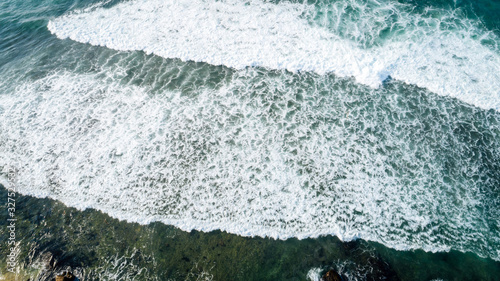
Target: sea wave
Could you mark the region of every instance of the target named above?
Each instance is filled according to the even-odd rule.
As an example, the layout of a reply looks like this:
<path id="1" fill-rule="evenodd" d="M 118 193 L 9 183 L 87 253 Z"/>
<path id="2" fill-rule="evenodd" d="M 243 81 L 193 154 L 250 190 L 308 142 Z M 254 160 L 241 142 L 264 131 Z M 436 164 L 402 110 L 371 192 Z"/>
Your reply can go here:
<path id="1" fill-rule="evenodd" d="M 425 88 L 440 95 L 451 96 L 484 109 L 500 110 L 500 60 L 497 35 L 481 27 L 481 23 L 462 16 L 459 10 L 450 10 L 429 8 L 417 13 L 409 6 L 392 1 L 362 2 L 349 0 L 323 3 L 312 5 L 284 1 L 273 3 L 255 0 L 247 1 L 226 0 L 222 1 L 186 0 L 167 1 L 153 0 L 136 0 L 121 3 L 109 8 L 101 7 L 74 12 L 51 20 L 48 24 L 49 30 L 61 39 L 68 38 L 76 41 L 118 50 L 139 50 L 168 58 L 179 58 L 185 61 L 198 61 L 240 69 L 253 66 L 259 66 L 274 69 L 285 69 L 293 72 L 308 71 L 321 74 L 332 73 L 344 77 L 354 77 L 357 82 L 377 88 L 389 77 Z"/>

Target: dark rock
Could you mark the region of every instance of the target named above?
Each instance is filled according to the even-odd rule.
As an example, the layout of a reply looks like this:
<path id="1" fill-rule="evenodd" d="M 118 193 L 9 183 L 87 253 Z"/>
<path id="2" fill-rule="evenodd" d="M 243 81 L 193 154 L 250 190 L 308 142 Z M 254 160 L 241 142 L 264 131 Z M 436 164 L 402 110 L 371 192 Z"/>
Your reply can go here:
<path id="1" fill-rule="evenodd" d="M 335 271 L 334 270 L 330 270 L 324 274 L 322 278 L 322 281 L 341 281 L 343 280 L 341 276 Z"/>

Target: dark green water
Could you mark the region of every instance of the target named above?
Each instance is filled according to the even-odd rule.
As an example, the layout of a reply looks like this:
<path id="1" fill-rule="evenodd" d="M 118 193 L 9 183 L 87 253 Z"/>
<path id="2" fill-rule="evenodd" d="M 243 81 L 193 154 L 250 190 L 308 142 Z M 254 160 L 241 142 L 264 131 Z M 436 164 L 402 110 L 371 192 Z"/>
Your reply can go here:
<path id="1" fill-rule="evenodd" d="M 348 280 L 500 280 L 500 99 L 499 4 L 494 1 L 231 1 L 27 1 L 9 0 L 0 2 L 0 174 L 3 183 L 17 189 L 18 279 L 50 280 L 53 273 L 70 267 L 83 280 L 312 280 L 331 268 L 337 270 Z M 8 237 L 6 212 L 1 211 L 1 237 Z M 0 252 L 6 256 L 10 249 L 2 242 Z M 2 205 L 8 201 L 5 189 L 1 188 Z M 0 276 L 5 276 L 6 264 L 2 258 Z"/>
<path id="2" fill-rule="evenodd" d="M 16 196 L 18 211 L 17 233 L 20 243 L 19 264 L 25 280 L 29 276 L 49 280 L 53 273 L 69 269 L 82 279 L 88 280 L 305 280 L 310 268 L 318 268 L 324 271 L 333 268 L 351 279 L 376 280 L 430 280 L 434 279 L 455 280 L 497 280 L 500 273 L 500 263 L 480 258 L 473 254 L 456 252 L 432 254 L 421 251 L 396 251 L 378 244 L 362 241 L 343 243 L 333 236 L 302 240 L 292 239 L 284 241 L 261 238 L 246 238 L 218 231 L 205 233 L 196 231 L 187 232 L 159 223 L 144 226 L 134 223 L 121 222 L 95 210 L 79 211 L 49 199 L 38 199 L 27 196 Z M 2 226 L 1 240 L 7 240 L 7 233 Z M 2 187 L 0 191 L 2 198 L 7 198 L 7 191 Z M 6 244 L 2 243 L 0 252 L 7 253 Z M 6 221 L 7 217 L 2 211 L 1 221 Z M 2 262 L 2 272 L 6 268 Z"/>

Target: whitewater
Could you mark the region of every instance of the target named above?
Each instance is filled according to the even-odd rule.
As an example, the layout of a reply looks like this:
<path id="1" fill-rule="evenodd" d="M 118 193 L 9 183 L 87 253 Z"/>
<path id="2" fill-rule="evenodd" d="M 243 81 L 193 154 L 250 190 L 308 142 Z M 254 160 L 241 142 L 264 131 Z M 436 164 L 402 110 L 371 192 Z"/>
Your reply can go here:
<path id="1" fill-rule="evenodd" d="M 168 58 L 205 62 L 215 65 L 223 65 L 239 69 L 250 66 L 261 66 L 273 69 L 285 69 L 293 72 L 302 71 L 312 71 L 322 74 L 331 72 L 343 77 L 354 77 L 357 82 L 376 88 L 389 77 L 426 88 L 435 93 L 454 97 L 482 108 L 500 110 L 500 60 L 497 34 L 482 29 L 479 23 L 459 16 L 460 12 L 428 8 L 420 13 L 411 13 L 411 6 L 390 2 L 379 3 L 375 2 L 361 3 L 354 1 L 327 2 L 318 6 L 282 1 L 278 3 L 255 1 L 197 1 L 181 0 L 171 1 L 149 0 L 140 0 L 121 3 L 111 8 L 91 8 L 54 19 L 48 23 L 49 30 L 61 39 L 68 38 L 76 41 L 119 50 L 139 50 Z"/>
<path id="2" fill-rule="evenodd" d="M 362 3 L 351 1 L 304 3 L 257 1 L 185 1 L 136 0 L 110 5 L 106 2 L 51 19 L 46 26 L 54 36 L 70 44 L 52 64 L 68 65 L 33 78 L 18 77 L 17 72 L 4 72 L 7 78 L 0 82 L 0 166 L 3 176 L 14 173 L 15 178 L 1 180 L 8 187 L 13 181 L 21 193 L 56 199 L 71 207 L 98 209 L 114 217 L 143 224 L 158 221 L 187 230 L 209 231 L 218 229 L 243 236 L 258 236 L 282 239 L 334 235 L 345 241 L 361 238 L 402 250 L 448 251 L 452 249 L 500 260 L 499 210 L 500 162 L 500 60 L 496 34 L 483 28 L 478 21 L 463 16 L 459 10 L 427 9 L 416 11 L 409 6 L 391 1 Z M 82 50 L 94 53 L 91 67 L 75 59 Z"/>

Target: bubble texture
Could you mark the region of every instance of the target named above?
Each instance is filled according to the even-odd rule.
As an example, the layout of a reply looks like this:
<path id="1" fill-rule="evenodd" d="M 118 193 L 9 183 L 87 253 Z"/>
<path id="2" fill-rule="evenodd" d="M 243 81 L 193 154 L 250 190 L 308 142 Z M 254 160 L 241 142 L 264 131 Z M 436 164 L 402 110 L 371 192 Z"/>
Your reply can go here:
<path id="1" fill-rule="evenodd" d="M 3 93 L 0 114 L 0 168 L 17 171 L 15 181 L 22 193 L 55 198 L 70 206 L 99 209 L 121 219 L 143 223 L 161 221 L 188 231 L 194 229 L 207 231 L 217 229 L 246 236 L 267 236 L 283 239 L 291 237 L 304 238 L 332 234 L 344 240 L 359 238 L 376 241 L 397 249 L 422 249 L 430 251 L 456 250 L 469 251 L 498 260 L 499 238 L 498 232 L 500 171 L 499 114 L 494 111 L 485 111 L 396 81 L 376 90 L 331 75 L 301 74 L 255 68 L 238 71 L 226 71 L 203 64 L 170 63 L 169 67 L 178 68 L 177 90 L 155 89 L 155 82 L 134 84 L 124 74 L 119 81 L 99 74 L 58 72 L 13 86 L 4 82 L 0 87 Z M 196 82 L 210 80 L 212 70 L 224 75 L 215 84 Z M 142 75 L 159 69 L 140 67 Z"/>

